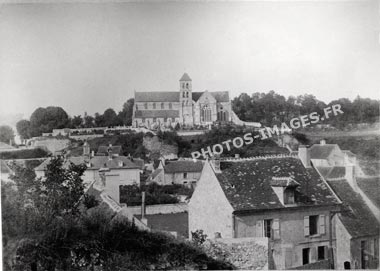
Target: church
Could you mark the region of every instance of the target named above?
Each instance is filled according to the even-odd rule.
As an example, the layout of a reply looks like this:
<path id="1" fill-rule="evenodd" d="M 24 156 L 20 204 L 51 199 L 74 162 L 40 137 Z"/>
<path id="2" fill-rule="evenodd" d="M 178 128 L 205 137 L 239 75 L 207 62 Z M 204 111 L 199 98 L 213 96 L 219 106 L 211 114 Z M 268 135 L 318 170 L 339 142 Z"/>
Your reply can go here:
<path id="1" fill-rule="evenodd" d="M 135 92 L 133 116 L 133 121 L 132 125 L 135 127 L 142 127 L 153 128 L 161 126 L 174 127 L 178 124 L 182 127 L 203 126 L 207 126 L 211 124 L 231 122 L 235 114 L 232 112 L 231 103 L 228 91 L 221 91 L 211 92 L 207 91 L 199 92 L 193 92 L 192 87 L 192 79 L 185 72 L 179 81 L 179 91 L 175 92 Z"/>

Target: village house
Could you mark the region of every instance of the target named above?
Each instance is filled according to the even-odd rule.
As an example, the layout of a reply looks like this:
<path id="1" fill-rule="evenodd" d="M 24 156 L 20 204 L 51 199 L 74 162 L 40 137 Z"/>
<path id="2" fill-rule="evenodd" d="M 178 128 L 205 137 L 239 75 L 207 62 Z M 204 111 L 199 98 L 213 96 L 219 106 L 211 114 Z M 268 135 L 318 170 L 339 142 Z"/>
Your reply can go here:
<path id="1" fill-rule="evenodd" d="M 324 263 L 323 268 L 330 268 L 333 243 L 331 218 L 333 213 L 339 210 L 341 203 L 328 185 L 311 166 L 305 167 L 298 157 L 289 156 L 287 157 L 263 157 L 247 159 L 236 159 L 229 161 L 218 161 L 206 162 L 196 188 L 189 203 L 189 235 L 196 230 L 203 230 L 211 238 L 267 237 L 271 248 L 270 253 L 270 269 L 286 269 L 316 263 Z"/>
<path id="2" fill-rule="evenodd" d="M 187 160 L 167 161 L 163 158 L 159 163 L 158 167 L 154 170 L 151 176 L 149 177 L 148 182 L 154 182 L 158 184 L 163 185 L 177 184 L 186 185 L 194 187 L 200 178 L 203 167 L 204 162 L 199 160 L 195 161 L 191 160 Z"/>
<path id="3" fill-rule="evenodd" d="M 332 149 L 329 154 L 328 150 L 318 157 L 332 157 L 333 162 L 327 163 L 318 163 L 310 157 L 316 157 L 315 152 L 323 150 L 318 155 L 323 152 L 325 145 L 309 148 L 315 150 L 313 155 L 307 154 L 308 149 L 301 150 L 300 154 L 305 160 L 305 164 L 309 165 L 313 165 L 322 178 L 327 181 L 329 185 L 337 196 L 342 202 L 344 207 L 341 212 L 334 216 L 333 221 L 335 228 L 336 249 L 335 260 L 337 269 L 375 269 L 379 267 L 379 245 L 380 215 L 378 193 L 380 184 L 378 178 L 358 178 L 356 174 L 358 166 L 353 154 L 339 152 L 339 148 L 335 146 L 328 146 Z"/>
<path id="4" fill-rule="evenodd" d="M 135 184 L 140 185 L 140 174 L 144 168 L 144 162 L 143 160 L 125 156 L 115 155 L 111 152 L 113 148 L 109 148 L 108 156 L 91 156 L 90 147 L 86 141 L 83 147 L 83 155 L 76 157 L 67 157 L 65 161 L 65 166 L 67 166 L 71 163 L 77 164 L 85 164 L 87 167 L 82 178 L 86 186 L 94 181 L 101 181 L 101 173 L 106 174 L 110 178 L 114 179 L 118 186 L 121 185 L 130 185 Z M 47 159 L 42 164 L 35 168 L 36 177 L 44 177 L 46 168 L 51 159 Z"/>

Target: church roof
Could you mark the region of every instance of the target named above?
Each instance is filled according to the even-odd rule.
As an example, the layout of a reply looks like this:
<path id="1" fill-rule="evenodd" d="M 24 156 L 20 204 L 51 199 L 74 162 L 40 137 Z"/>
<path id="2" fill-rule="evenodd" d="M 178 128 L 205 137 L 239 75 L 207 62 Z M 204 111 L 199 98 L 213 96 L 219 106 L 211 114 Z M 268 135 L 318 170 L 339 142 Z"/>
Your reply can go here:
<path id="1" fill-rule="evenodd" d="M 179 116 L 179 111 L 177 110 L 137 110 L 135 113 L 135 117 L 138 118 L 178 118 Z"/>
<path id="2" fill-rule="evenodd" d="M 187 73 L 184 73 L 180 80 L 178 81 L 192 81 L 192 80 Z"/>
<path id="3" fill-rule="evenodd" d="M 135 102 L 178 102 L 179 100 L 179 92 L 136 92 L 135 95 Z"/>
<path id="4" fill-rule="evenodd" d="M 209 92 L 216 100 L 218 102 L 229 102 L 229 92 L 227 91 L 217 91 L 215 92 Z M 204 92 L 192 92 L 192 99 L 196 102 L 201 97 Z"/>

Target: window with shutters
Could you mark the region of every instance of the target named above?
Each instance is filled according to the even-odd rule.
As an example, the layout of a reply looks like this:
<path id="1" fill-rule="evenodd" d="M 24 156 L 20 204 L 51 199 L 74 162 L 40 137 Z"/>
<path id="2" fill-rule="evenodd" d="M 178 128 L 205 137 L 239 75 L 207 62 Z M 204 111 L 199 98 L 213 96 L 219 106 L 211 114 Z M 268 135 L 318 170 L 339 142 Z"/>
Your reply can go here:
<path id="1" fill-rule="evenodd" d="M 319 216 L 318 215 L 314 215 L 309 217 L 309 235 L 314 235 L 318 234 L 318 220 Z"/>
<path id="2" fill-rule="evenodd" d="M 271 238 L 272 238 L 272 226 L 273 220 L 271 219 L 266 219 L 263 224 L 264 226 L 264 237 Z"/>

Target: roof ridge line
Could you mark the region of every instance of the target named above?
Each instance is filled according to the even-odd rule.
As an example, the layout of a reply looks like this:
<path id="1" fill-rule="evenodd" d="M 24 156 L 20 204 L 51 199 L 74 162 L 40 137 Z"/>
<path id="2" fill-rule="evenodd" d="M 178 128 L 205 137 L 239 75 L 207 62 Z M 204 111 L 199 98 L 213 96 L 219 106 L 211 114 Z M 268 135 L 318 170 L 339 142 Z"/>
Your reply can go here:
<path id="1" fill-rule="evenodd" d="M 292 154 L 278 154 L 276 155 L 270 155 L 258 156 L 242 158 L 232 158 L 234 157 L 226 158 L 222 158 L 219 160 L 223 161 L 236 162 L 246 161 L 263 160 L 277 158 L 298 158 L 298 155 Z"/>

